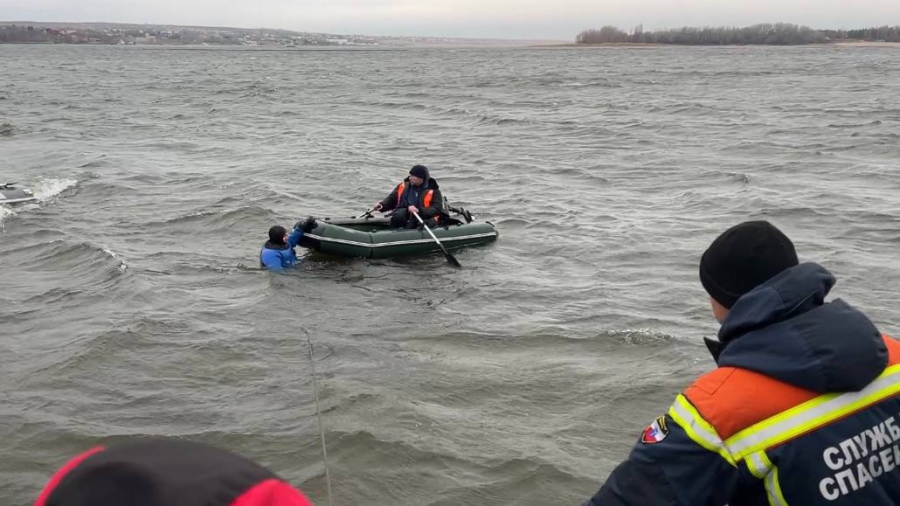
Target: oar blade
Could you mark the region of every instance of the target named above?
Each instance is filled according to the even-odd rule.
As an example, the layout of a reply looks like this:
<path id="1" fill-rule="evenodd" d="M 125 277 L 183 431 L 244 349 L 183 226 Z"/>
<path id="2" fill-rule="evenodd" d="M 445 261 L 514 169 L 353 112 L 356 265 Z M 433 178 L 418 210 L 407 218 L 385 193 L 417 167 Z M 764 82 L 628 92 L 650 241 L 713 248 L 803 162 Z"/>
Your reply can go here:
<path id="1" fill-rule="evenodd" d="M 428 226 L 424 222 L 417 212 L 412 213 L 419 222 L 424 230 L 426 231 L 440 248 L 448 262 L 452 265 L 458 268 L 462 268 L 461 264 L 457 261 L 455 257 L 447 251 L 446 247 L 442 244 Z"/>
<path id="2" fill-rule="evenodd" d="M 445 254 L 447 261 L 452 265 L 457 268 L 462 268 L 461 264 L 458 261 L 453 255 L 448 252 Z"/>

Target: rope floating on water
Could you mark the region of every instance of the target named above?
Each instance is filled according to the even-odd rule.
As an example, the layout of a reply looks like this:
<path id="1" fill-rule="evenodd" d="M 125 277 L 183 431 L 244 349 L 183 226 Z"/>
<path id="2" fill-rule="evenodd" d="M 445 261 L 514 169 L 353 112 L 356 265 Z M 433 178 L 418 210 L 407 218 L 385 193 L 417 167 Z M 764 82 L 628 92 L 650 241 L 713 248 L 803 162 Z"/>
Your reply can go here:
<path id="1" fill-rule="evenodd" d="M 315 368 L 315 362 L 312 343 L 308 332 L 306 332 L 307 338 L 313 383 L 315 399 L 316 412 L 324 464 L 326 481 L 328 502 L 329 506 L 333 506 L 332 491 L 329 468 L 327 457 L 327 452 L 318 393 L 319 390 Z"/>

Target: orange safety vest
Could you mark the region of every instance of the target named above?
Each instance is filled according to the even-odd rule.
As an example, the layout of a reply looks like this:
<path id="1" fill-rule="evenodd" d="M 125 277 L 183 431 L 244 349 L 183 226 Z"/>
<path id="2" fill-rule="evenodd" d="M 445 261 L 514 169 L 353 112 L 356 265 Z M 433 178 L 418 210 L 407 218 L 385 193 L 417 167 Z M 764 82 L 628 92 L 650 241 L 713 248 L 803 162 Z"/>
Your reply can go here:
<path id="1" fill-rule="evenodd" d="M 788 384 L 753 371 L 732 367 L 721 367 L 701 376 L 685 392 L 685 396 L 709 424 L 713 426 L 722 439 L 727 439 L 745 429 L 815 398 L 821 394 Z M 900 364 L 900 343 L 886 335 L 882 335 L 889 353 L 888 367 Z"/>
<path id="2" fill-rule="evenodd" d="M 427 208 L 431 207 L 434 191 L 433 189 L 429 189 L 425 194 L 423 200 L 423 207 Z M 406 188 L 406 182 L 404 181 L 399 184 L 396 191 L 396 199 L 398 206 L 402 196 Z M 435 222 L 439 222 L 441 217 L 437 214 L 434 218 Z"/>
<path id="3" fill-rule="evenodd" d="M 682 394 L 678 396 L 669 411 L 669 415 L 695 443 L 718 454 L 733 466 L 746 465 L 751 474 L 763 481 L 771 504 L 777 506 L 787 506 L 778 477 L 778 468 L 769 458 L 770 453 L 800 437 L 832 424 L 900 394 L 900 343 L 885 334 L 883 338 L 888 351 L 888 363 L 883 373 L 861 392 L 823 394 L 801 388 L 747 369 L 732 367 L 720 367 L 700 377 Z M 822 485 L 830 495 L 836 485 L 826 479 Z"/>

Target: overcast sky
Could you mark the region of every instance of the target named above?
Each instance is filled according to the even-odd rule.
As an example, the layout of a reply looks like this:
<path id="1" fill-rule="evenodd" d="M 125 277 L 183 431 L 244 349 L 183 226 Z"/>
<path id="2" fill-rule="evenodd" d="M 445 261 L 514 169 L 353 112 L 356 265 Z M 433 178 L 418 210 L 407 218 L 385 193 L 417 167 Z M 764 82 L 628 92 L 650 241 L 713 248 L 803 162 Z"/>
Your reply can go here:
<path id="1" fill-rule="evenodd" d="M 0 0 L 0 21 L 87 21 L 280 28 L 299 31 L 385 35 L 411 35 L 572 40 L 579 30 L 611 24 L 627 30 L 641 22 L 646 30 L 687 26 L 723 25 L 742 26 L 763 22 L 788 22 L 819 28 L 847 28 L 900 24 L 900 0 Z"/>

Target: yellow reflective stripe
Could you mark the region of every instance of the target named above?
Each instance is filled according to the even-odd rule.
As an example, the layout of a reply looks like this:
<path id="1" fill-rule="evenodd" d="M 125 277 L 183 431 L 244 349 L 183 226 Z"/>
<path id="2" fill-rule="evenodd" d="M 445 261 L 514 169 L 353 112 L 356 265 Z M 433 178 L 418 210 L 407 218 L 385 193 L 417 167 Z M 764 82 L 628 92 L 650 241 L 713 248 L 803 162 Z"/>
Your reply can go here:
<path id="1" fill-rule="evenodd" d="M 729 449 L 733 459 L 740 460 L 753 453 L 769 448 L 833 421 L 884 399 L 900 393 L 900 364 L 888 368 L 874 381 L 861 391 L 841 394 L 828 394 L 809 401 L 741 431 L 725 441 L 724 446 Z"/>
<path id="2" fill-rule="evenodd" d="M 733 435 L 729 440 L 734 440 L 749 433 L 761 431 L 778 423 L 792 418 L 823 404 L 839 396 L 841 394 L 825 394 L 798 405 L 751 426 Z"/>
<path id="3" fill-rule="evenodd" d="M 723 442 L 715 428 L 703 418 L 696 409 L 684 395 L 678 395 L 674 406 L 672 407 L 677 409 L 680 414 L 684 415 L 684 420 L 690 420 L 692 425 L 698 433 L 702 433 L 705 438 L 717 447 L 723 447 Z"/>
<path id="4" fill-rule="evenodd" d="M 749 471 L 757 478 L 761 480 L 765 479 L 770 472 L 773 466 L 771 462 L 764 451 L 762 452 L 758 452 L 750 455 L 746 460 Z"/>
<path id="5" fill-rule="evenodd" d="M 769 474 L 765 477 L 765 486 L 770 506 L 789 506 L 782 493 L 779 480 L 777 467 L 773 467 Z"/>
<path id="6" fill-rule="evenodd" d="M 678 396 L 669 411 L 669 415 L 687 434 L 690 438 L 701 446 L 722 456 L 729 464 L 736 466 L 735 461 L 725 447 L 723 442 L 714 428 L 701 417 L 699 413 L 683 394 Z"/>
<path id="7" fill-rule="evenodd" d="M 757 478 L 764 481 L 765 488 L 770 506 L 788 506 L 780 488 L 780 484 L 778 476 L 778 469 L 773 464 L 764 451 L 750 454 L 746 459 L 747 466 L 751 473 Z"/>

